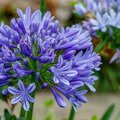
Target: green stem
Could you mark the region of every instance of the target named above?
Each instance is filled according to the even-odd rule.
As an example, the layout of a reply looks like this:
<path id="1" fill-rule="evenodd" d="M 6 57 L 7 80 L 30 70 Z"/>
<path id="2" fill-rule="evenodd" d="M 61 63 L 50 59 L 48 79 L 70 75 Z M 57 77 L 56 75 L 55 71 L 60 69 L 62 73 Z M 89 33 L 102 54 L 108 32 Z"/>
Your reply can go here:
<path id="1" fill-rule="evenodd" d="M 41 7 L 42 17 L 45 13 L 46 11 L 46 0 L 41 0 Z"/>
<path id="2" fill-rule="evenodd" d="M 94 51 L 97 53 L 101 52 L 99 51 L 102 50 L 105 45 L 106 45 L 108 41 L 106 40 L 101 41 L 97 46 L 96 46 Z"/>
<path id="3" fill-rule="evenodd" d="M 28 112 L 27 111 L 27 116 L 26 120 L 32 120 L 33 111 L 34 103 L 30 103 L 30 108 Z M 35 96 L 36 90 L 35 90 L 31 93 L 31 97 L 34 98 L 35 98 Z M 34 79 L 35 81 L 35 74 L 33 74 L 31 78 L 31 83 Z"/>
<path id="4" fill-rule="evenodd" d="M 74 108 L 72 106 L 71 109 L 70 115 L 68 120 L 74 120 L 75 112 Z"/>
<path id="5" fill-rule="evenodd" d="M 23 105 L 21 105 L 21 107 L 20 118 L 25 118 L 26 111 L 23 109 Z"/>

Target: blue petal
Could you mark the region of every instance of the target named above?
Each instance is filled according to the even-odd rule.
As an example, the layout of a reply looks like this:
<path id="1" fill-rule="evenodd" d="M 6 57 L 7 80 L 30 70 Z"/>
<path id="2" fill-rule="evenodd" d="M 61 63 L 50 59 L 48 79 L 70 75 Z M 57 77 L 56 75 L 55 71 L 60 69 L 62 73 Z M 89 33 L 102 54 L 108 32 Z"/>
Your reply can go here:
<path id="1" fill-rule="evenodd" d="M 86 82 L 85 83 L 89 88 L 92 92 L 95 92 L 96 90 L 92 85 Z"/>
<path id="2" fill-rule="evenodd" d="M 8 87 L 8 91 L 12 94 L 14 95 L 18 95 L 22 92 L 14 87 Z"/>
<path id="3" fill-rule="evenodd" d="M 36 83 L 31 83 L 26 89 L 27 92 L 30 93 L 34 91 L 36 87 L 35 84 Z"/>
<path id="4" fill-rule="evenodd" d="M 11 100 L 11 104 L 15 104 L 21 101 L 21 100 L 23 96 L 22 94 L 16 97 Z"/>
<path id="5" fill-rule="evenodd" d="M 20 79 L 18 82 L 18 86 L 21 91 L 24 91 L 25 89 L 25 87 L 22 81 Z"/>
<path id="6" fill-rule="evenodd" d="M 62 97 L 51 87 L 51 89 L 55 98 L 55 99 L 57 103 L 60 107 L 65 107 L 66 105 L 66 103 Z"/>
<path id="7" fill-rule="evenodd" d="M 28 94 L 27 95 L 27 99 L 31 102 L 33 103 L 34 101 L 35 103 L 35 99 L 33 98 Z"/>
<path id="8" fill-rule="evenodd" d="M 30 105 L 28 101 L 26 99 L 23 103 L 23 107 L 25 111 L 29 111 Z"/>

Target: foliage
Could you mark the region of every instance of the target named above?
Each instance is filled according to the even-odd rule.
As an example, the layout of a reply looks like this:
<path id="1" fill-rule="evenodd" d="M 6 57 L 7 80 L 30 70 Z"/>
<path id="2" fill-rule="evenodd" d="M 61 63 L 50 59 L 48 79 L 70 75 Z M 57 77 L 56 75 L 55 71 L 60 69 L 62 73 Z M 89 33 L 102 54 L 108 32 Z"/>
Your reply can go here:
<path id="1" fill-rule="evenodd" d="M 14 115 L 11 115 L 9 111 L 6 109 L 4 111 L 4 115 L 2 116 L 0 116 L 0 120 L 3 118 L 5 120 L 26 120 L 23 118 L 18 118 Z"/>

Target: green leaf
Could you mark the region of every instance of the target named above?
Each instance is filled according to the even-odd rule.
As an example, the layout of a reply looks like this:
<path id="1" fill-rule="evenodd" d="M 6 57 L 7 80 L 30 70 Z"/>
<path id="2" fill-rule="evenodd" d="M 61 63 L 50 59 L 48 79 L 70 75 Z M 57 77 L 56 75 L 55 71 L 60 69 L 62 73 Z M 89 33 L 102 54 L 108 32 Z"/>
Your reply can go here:
<path id="1" fill-rule="evenodd" d="M 76 5 L 74 4 L 79 4 L 79 2 L 73 2 L 69 4 L 72 6 Z"/>
<path id="2" fill-rule="evenodd" d="M 50 100 L 46 100 L 45 99 L 44 104 L 46 107 L 50 107 L 53 106 L 54 102 L 54 99 L 48 99 Z"/>
<path id="3" fill-rule="evenodd" d="M 17 120 L 16 116 L 14 115 L 13 115 L 8 119 L 11 120 Z"/>
<path id="4" fill-rule="evenodd" d="M 6 109 L 5 108 L 4 113 L 5 120 L 9 120 L 10 116 L 10 114 L 8 110 Z"/>
<path id="5" fill-rule="evenodd" d="M 98 120 L 98 117 L 94 115 L 95 116 L 92 116 L 91 120 Z"/>
<path id="6" fill-rule="evenodd" d="M 114 120 L 120 120 L 120 111 L 116 116 Z"/>
<path id="7" fill-rule="evenodd" d="M 102 120 L 109 120 L 114 110 L 115 106 L 115 104 L 112 104 L 106 111 L 101 119 Z"/>

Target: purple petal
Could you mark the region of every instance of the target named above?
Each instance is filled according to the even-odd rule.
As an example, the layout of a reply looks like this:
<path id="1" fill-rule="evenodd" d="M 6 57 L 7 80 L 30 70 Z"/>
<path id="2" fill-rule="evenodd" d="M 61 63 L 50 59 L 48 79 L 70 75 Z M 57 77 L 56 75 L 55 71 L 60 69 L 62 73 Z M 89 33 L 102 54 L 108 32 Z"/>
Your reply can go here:
<path id="1" fill-rule="evenodd" d="M 74 70 L 70 70 L 62 72 L 63 74 L 67 74 L 67 76 L 76 76 L 78 72 Z"/>
<path id="2" fill-rule="evenodd" d="M 23 107 L 25 111 L 29 111 L 30 105 L 28 101 L 26 99 L 23 103 Z"/>
<path id="3" fill-rule="evenodd" d="M 23 10 L 21 10 L 17 8 L 17 12 L 19 16 L 20 16 L 23 21 L 24 19 L 24 15 L 22 11 Z"/>
<path id="4" fill-rule="evenodd" d="M 20 79 L 18 82 L 18 86 L 21 91 L 24 91 L 25 89 L 25 87 L 22 81 Z"/>
<path id="5" fill-rule="evenodd" d="M 22 92 L 14 87 L 8 87 L 8 91 L 12 94 L 14 95 L 18 95 Z"/>
<path id="6" fill-rule="evenodd" d="M 54 76 L 53 80 L 55 83 L 59 83 L 59 79 L 58 78 Z"/>
<path id="7" fill-rule="evenodd" d="M 97 90 L 90 84 L 85 82 L 85 83 L 93 93 L 94 92 Z"/>
<path id="8" fill-rule="evenodd" d="M 51 90 L 54 96 L 57 103 L 60 107 L 65 107 L 66 105 L 66 103 L 62 97 L 52 88 L 51 89 Z"/>
<path id="9" fill-rule="evenodd" d="M 27 95 L 27 99 L 31 102 L 33 103 L 34 101 L 35 103 L 35 99 L 33 98 L 28 94 Z"/>
<path id="10" fill-rule="evenodd" d="M 11 100 L 11 104 L 15 104 L 21 101 L 23 95 L 22 94 L 16 97 Z"/>
<path id="11" fill-rule="evenodd" d="M 61 55 L 60 55 L 58 59 L 58 67 L 61 67 L 63 63 L 63 59 Z"/>
<path id="12" fill-rule="evenodd" d="M 70 85 L 69 81 L 62 77 L 60 79 L 61 82 L 67 85 Z"/>
<path id="13" fill-rule="evenodd" d="M 36 87 L 35 84 L 36 83 L 31 83 L 26 89 L 27 92 L 30 93 L 34 91 Z"/>

